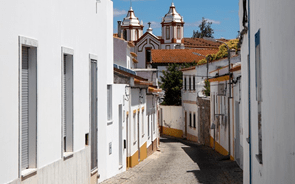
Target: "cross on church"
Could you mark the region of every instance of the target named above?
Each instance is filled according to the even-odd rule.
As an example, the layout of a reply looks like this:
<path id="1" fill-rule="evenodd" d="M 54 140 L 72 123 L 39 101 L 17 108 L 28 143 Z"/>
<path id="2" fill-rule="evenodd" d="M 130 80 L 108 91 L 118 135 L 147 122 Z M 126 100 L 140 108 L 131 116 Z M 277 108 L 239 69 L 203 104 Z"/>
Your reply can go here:
<path id="1" fill-rule="evenodd" d="M 148 22 L 149 28 L 151 27 L 151 22 Z"/>

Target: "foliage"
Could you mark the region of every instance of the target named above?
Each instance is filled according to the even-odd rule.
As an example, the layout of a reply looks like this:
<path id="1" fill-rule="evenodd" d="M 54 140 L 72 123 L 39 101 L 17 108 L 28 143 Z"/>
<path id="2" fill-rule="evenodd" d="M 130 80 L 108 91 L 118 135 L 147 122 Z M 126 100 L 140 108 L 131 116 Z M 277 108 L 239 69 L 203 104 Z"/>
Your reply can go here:
<path id="1" fill-rule="evenodd" d="M 210 96 L 210 84 L 209 80 L 205 80 L 205 84 L 204 88 L 206 89 L 203 90 L 203 94 L 207 96 Z"/>
<path id="2" fill-rule="evenodd" d="M 212 59 L 210 60 L 212 61 L 220 59 L 225 58 L 229 55 L 228 54 L 227 48 L 225 44 L 223 44 L 219 46 L 219 51 L 215 54 L 206 55 L 208 56 L 206 57 L 211 56 Z M 229 49 L 233 49 L 237 51 L 238 49 L 238 44 L 239 40 L 238 39 L 234 39 L 232 40 L 231 40 L 226 43 L 229 47 Z M 199 61 L 198 64 L 199 65 L 207 63 L 207 60 L 205 59 L 203 59 Z"/>
<path id="3" fill-rule="evenodd" d="M 180 65 L 173 63 L 174 64 L 169 64 L 167 71 L 163 71 L 163 73 L 164 77 L 161 76 L 162 83 L 161 84 L 161 88 L 165 91 L 164 102 L 161 104 L 164 105 L 181 105 L 181 91 L 183 84 L 182 72 L 178 70 L 182 67 Z"/>
<path id="4" fill-rule="evenodd" d="M 206 37 L 215 38 L 213 37 L 214 31 L 211 27 L 212 23 L 213 22 L 208 22 L 203 16 L 202 21 L 202 23 L 198 26 L 200 29 L 200 33 L 197 29 L 197 31 L 193 31 L 193 35 L 192 38 L 201 38 Z"/>

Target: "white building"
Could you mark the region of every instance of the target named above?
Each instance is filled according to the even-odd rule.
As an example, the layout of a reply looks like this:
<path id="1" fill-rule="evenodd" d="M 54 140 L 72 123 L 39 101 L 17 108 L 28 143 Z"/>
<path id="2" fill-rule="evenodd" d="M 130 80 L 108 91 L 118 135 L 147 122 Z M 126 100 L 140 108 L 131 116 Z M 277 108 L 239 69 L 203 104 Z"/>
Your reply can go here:
<path id="1" fill-rule="evenodd" d="M 206 97 L 203 92 L 205 83 L 204 82 L 207 77 L 207 70 L 209 78 L 216 75 L 208 72 L 213 71 L 221 67 L 228 65 L 228 59 L 224 58 L 219 60 L 213 61 L 208 64 L 208 71 L 207 68 L 207 64 L 204 64 L 182 69 L 183 75 L 182 101 L 183 114 L 184 122 L 184 133 L 183 137 L 196 142 L 201 142 L 203 143 L 207 141 L 203 139 L 203 132 L 200 126 L 202 122 L 200 122 L 200 108 L 198 104 L 198 97 L 202 98 Z M 200 50 L 202 49 L 191 49 L 187 51 L 193 52 L 197 56 L 201 58 L 208 54 L 214 53 L 218 52 L 216 50 L 206 49 Z M 240 56 L 232 56 L 231 59 L 231 63 L 236 63 L 240 61 Z M 178 55 L 183 58 L 182 54 L 176 54 Z M 211 93 L 213 89 L 214 91 L 214 86 L 211 90 Z"/>
<path id="2" fill-rule="evenodd" d="M 280 1 L 268 0 L 244 1 L 240 0 L 240 24 L 241 36 L 242 88 L 242 94 L 243 130 L 244 137 L 243 141 L 244 149 L 244 183 L 284 183 L 289 184 L 294 183 L 295 179 L 295 136 L 294 132 L 295 128 L 295 118 L 294 114 L 295 104 L 294 97 L 295 85 L 292 81 L 295 77 L 294 69 L 295 65 L 293 61 L 294 55 L 295 39 L 294 35 L 295 29 L 293 17 L 295 16 L 294 8 L 295 6 L 295 1 L 291 0 Z"/>
<path id="3" fill-rule="evenodd" d="M 216 70 L 210 72 L 211 76 L 216 76 L 209 79 L 210 83 L 211 112 L 210 133 L 210 145 L 218 152 L 228 157 L 230 149 L 230 159 L 234 160 L 238 163 L 241 168 L 243 168 L 243 131 L 242 133 L 243 127 L 241 123 L 242 118 L 240 108 L 242 104 L 241 99 L 241 66 L 240 62 L 235 64 L 231 64 L 231 70 L 230 68 L 231 75 L 229 75 L 229 69 L 228 65 L 227 65 Z M 231 95 L 229 93 L 231 89 Z"/>
<path id="4" fill-rule="evenodd" d="M 136 54 L 131 51 L 135 48 L 131 43 L 117 37 L 114 37 L 114 82 L 114 86 L 121 86 L 116 91 L 116 98 L 123 99 L 123 103 L 119 105 L 120 101 L 114 103 L 115 108 L 123 104 L 123 125 L 121 129 L 123 132 L 120 142 L 124 141 L 125 148 L 123 149 L 124 154 L 120 154 L 127 160 L 124 161 L 122 171 L 127 168 L 136 166 L 141 161 L 158 149 L 157 141 L 159 141 L 158 122 L 158 97 L 161 90 L 154 86 L 155 83 L 152 77 L 154 77 L 153 71 L 141 71 L 143 76 L 144 75 L 150 79 L 146 79 L 138 75 L 135 71 L 131 70 L 135 63 L 132 64 L 131 61 L 136 61 Z M 117 123 L 113 126 L 117 127 Z"/>
<path id="5" fill-rule="evenodd" d="M 113 4 L 112 0 L 90 1 L 66 0 L 62 1 L 54 0 L 48 2 L 27 0 L 29 1 L 0 1 L 0 10 L 4 16 L 0 17 L 1 26 L 0 61 L 0 68 L 1 72 L 0 84 L 6 87 L 1 90 L 0 120 L 1 170 L 0 183 L 57 183 L 67 184 L 96 183 L 98 174 L 104 172 L 102 166 L 104 162 L 97 150 L 109 149 L 107 145 L 99 142 L 106 137 L 107 118 L 106 108 L 107 84 L 113 84 L 113 43 L 112 39 L 113 19 Z M 98 139 L 95 131 L 98 126 Z"/>

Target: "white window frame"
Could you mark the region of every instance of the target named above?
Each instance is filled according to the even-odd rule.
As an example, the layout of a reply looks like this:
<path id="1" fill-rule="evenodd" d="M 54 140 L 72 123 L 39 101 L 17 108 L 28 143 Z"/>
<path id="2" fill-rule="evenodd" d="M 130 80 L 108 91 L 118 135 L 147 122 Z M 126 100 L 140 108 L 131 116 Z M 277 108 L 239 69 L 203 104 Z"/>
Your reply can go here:
<path id="1" fill-rule="evenodd" d="M 37 82 L 38 76 L 38 41 L 27 37 L 19 36 L 19 137 L 19 177 L 25 177 L 32 174 L 37 171 L 37 133 L 38 135 L 37 129 L 38 120 L 37 122 L 38 109 L 37 106 L 38 103 L 37 98 L 38 100 L 37 92 L 38 86 Z M 27 138 L 28 142 L 27 153 L 27 167 L 22 169 L 23 159 L 22 161 L 23 156 L 22 149 L 23 138 L 22 131 L 22 122 L 23 124 L 22 117 L 22 99 L 23 101 L 22 94 L 23 96 L 22 89 L 23 84 L 22 81 L 22 61 L 23 63 L 22 52 L 24 46 L 28 48 L 28 79 L 28 89 L 30 92 L 28 95 L 28 125 L 27 123 L 28 129 L 28 133 Z"/>

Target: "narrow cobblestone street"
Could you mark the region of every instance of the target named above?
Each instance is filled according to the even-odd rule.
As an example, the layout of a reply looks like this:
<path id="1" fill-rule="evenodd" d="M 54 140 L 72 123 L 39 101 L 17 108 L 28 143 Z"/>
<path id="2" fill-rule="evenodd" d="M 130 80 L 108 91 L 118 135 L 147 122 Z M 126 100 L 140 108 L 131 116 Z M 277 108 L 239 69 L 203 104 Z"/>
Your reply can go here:
<path id="1" fill-rule="evenodd" d="M 242 171 L 235 162 L 226 160 L 224 161 L 216 161 L 223 156 L 218 154 L 211 148 L 195 144 L 187 141 L 166 137 L 167 138 L 161 137 L 160 151 L 156 152 L 145 160 L 135 167 L 130 169 L 129 170 L 103 182 L 103 184 L 118 184 L 125 183 L 144 184 L 148 183 L 167 184 L 173 183 L 174 184 L 194 183 L 207 184 L 227 184 L 231 183 L 238 184 L 243 182 L 242 179 L 243 173 Z"/>

